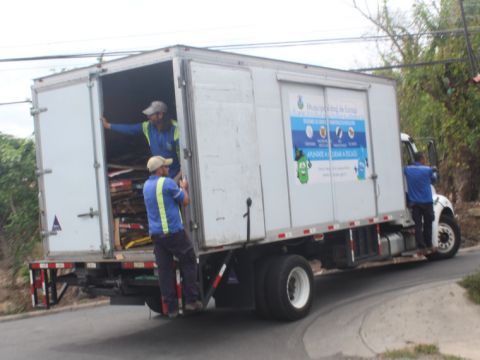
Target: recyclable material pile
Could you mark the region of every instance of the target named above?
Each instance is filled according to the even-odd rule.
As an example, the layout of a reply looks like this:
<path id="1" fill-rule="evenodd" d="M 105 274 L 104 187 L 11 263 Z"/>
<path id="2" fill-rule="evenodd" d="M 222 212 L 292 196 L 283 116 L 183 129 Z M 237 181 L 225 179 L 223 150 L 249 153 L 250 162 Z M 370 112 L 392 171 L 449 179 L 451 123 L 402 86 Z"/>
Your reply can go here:
<path id="1" fill-rule="evenodd" d="M 118 250 L 134 248 L 151 244 L 151 240 L 148 234 L 148 228 L 146 212 L 143 197 L 143 184 L 148 177 L 148 173 L 144 167 L 130 167 L 126 166 L 109 164 L 109 172 L 108 174 L 114 224 L 115 249 Z"/>

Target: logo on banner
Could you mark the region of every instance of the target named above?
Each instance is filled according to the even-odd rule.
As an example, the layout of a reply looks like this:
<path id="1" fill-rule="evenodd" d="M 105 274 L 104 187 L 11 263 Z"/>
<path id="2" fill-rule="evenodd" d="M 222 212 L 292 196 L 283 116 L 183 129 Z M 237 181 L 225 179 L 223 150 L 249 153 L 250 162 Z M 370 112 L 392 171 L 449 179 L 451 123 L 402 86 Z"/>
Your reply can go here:
<path id="1" fill-rule="evenodd" d="M 52 231 L 61 231 L 62 229 L 60 225 L 59 221 L 56 215 L 55 215 L 52 227 Z"/>
<path id="2" fill-rule="evenodd" d="M 304 103 L 303 98 L 300 94 L 298 97 L 297 103 L 298 109 L 303 110 L 304 107 Z"/>

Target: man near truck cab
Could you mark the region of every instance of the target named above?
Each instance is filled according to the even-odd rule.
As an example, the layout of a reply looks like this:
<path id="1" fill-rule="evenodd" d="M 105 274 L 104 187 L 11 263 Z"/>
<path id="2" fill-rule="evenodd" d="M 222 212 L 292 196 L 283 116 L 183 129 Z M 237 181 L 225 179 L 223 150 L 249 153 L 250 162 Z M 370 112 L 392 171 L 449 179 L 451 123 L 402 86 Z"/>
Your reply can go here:
<path id="1" fill-rule="evenodd" d="M 199 300 L 199 293 L 196 281 L 197 273 L 197 266 L 196 257 L 192 243 L 185 232 L 179 206 L 187 206 L 189 202 L 188 190 L 188 184 L 186 180 L 179 180 L 179 187 L 169 176 L 169 166 L 173 163 L 172 159 L 166 159 L 160 156 L 153 156 L 148 160 L 147 167 L 151 175 L 144 185 L 143 191 L 149 226 L 149 233 L 153 242 L 156 261 L 158 269 L 160 290 L 164 301 L 167 306 L 168 316 L 174 319 L 178 314 L 178 303 L 174 281 L 173 256 L 178 257 L 183 278 L 183 286 L 186 302 L 185 311 L 197 311 L 203 308 L 202 304 Z"/>
<path id="2" fill-rule="evenodd" d="M 147 116 L 148 120 L 141 123 L 129 124 L 110 124 L 105 117 L 102 117 L 103 126 L 114 131 L 129 135 L 137 135 L 144 134 L 151 150 L 152 156 L 157 155 L 174 160 L 169 171 L 168 176 L 175 179 L 177 183 L 180 179 L 179 146 L 179 132 L 176 121 L 167 119 L 168 106 L 162 101 L 153 101 L 150 106 L 143 110 L 143 114 Z"/>
<path id="3" fill-rule="evenodd" d="M 431 167 L 427 166 L 424 154 L 419 152 L 414 155 L 415 164 L 405 166 L 404 173 L 406 177 L 408 190 L 407 194 L 408 202 L 412 209 L 412 216 L 415 223 L 415 236 L 418 249 L 424 250 L 427 248 L 432 249 L 432 223 L 434 219 L 433 200 L 431 186 L 436 180 L 436 176 Z"/>

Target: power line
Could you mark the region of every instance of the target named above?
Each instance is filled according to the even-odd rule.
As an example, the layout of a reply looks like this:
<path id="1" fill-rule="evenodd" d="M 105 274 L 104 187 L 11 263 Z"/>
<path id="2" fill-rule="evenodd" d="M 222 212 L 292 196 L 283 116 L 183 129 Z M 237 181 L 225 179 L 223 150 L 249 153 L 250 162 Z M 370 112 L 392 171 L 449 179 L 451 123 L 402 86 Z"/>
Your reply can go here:
<path id="1" fill-rule="evenodd" d="M 28 61 L 49 60 L 65 59 L 80 58 L 89 58 L 93 57 L 97 58 L 103 56 L 122 56 L 127 55 L 138 54 L 143 51 L 115 51 L 113 52 L 108 52 L 88 53 L 66 54 L 47 55 L 27 57 L 10 58 L 0 59 L 0 62 L 17 62 Z"/>
<path id="2" fill-rule="evenodd" d="M 11 46 L 0 46 L 0 49 L 23 48 L 28 47 L 45 46 L 67 44 L 83 43 L 88 42 L 97 41 L 114 40 L 118 40 L 136 38 L 143 38 L 159 36 L 169 36 L 173 35 L 186 33 L 187 34 L 193 32 L 197 33 L 202 32 L 217 32 L 221 30 L 225 30 L 240 29 L 248 28 L 247 24 L 243 25 L 240 25 L 224 27 L 213 27 L 190 29 L 186 29 L 156 33 L 133 34 L 129 35 L 117 36 L 104 37 L 88 38 L 72 40 L 68 40 L 54 41 L 42 43 L 34 43 L 21 45 Z"/>
<path id="3" fill-rule="evenodd" d="M 18 104 L 29 103 L 33 102 L 32 101 L 28 99 L 23 101 L 18 101 L 6 102 L 0 103 L 0 106 L 11 105 Z"/>
<path id="4" fill-rule="evenodd" d="M 390 40 L 392 37 L 388 35 L 368 35 L 366 36 L 330 38 L 292 41 L 269 42 L 237 44 L 227 45 L 210 46 L 209 49 L 218 49 L 222 50 L 231 49 L 242 49 L 263 48 L 278 47 L 301 46 L 319 45 L 323 44 L 346 43 L 372 41 L 381 41 Z M 463 34 L 463 29 L 456 28 L 458 29 L 441 30 L 425 32 L 402 34 L 392 36 L 397 39 L 427 36 L 450 35 L 456 36 Z M 471 27 L 476 29 L 469 32 L 480 32 L 480 27 Z"/>
<path id="5" fill-rule="evenodd" d="M 399 68 L 411 68 L 427 66 L 436 65 L 441 65 L 449 63 L 462 62 L 466 62 L 469 60 L 466 58 L 450 58 L 452 59 L 447 59 L 425 62 L 414 63 L 408 64 L 400 64 L 384 66 L 365 68 L 351 69 L 351 71 L 364 72 L 379 70 L 389 70 Z"/>
<path id="6" fill-rule="evenodd" d="M 369 36 L 347 37 L 326 38 L 322 39 L 298 40 L 289 41 L 267 42 L 217 45 L 211 46 L 206 46 L 207 49 L 222 50 L 233 50 L 249 49 L 272 48 L 291 47 L 302 46 L 311 46 L 329 44 L 347 43 L 373 41 L 386 41 L 392 38 L 386 35 L 371 35 Z M 46 55 L 27 57 L 8 58 L 0 59 L 0 62 L 15 62 L 30 61 L 51 60 L 81 58 L 97 58 L 102 56 L 107 57 L 114 57 L 138 54 L 148 50 L 125 50 L 121 51 L 101 52 L 86 53 Z M 416 33 L 400 34 L 393 37 L 398 39 L 414 37 L 431 36 L 446 35 L 455 36 L 463 34 L 464 29 L 450 29 L 444 30 Z M 474 27 L 475 30 L 470 30 L 470 32 L 480 32 L 480 27 Z"/>

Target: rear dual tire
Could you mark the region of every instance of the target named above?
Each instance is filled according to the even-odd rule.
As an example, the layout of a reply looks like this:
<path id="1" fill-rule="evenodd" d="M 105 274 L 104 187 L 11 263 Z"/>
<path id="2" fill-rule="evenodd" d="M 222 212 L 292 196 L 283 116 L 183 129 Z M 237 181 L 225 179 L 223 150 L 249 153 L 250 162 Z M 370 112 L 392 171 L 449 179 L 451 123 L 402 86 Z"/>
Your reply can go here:
<path id="1" fill-rule="evenodd" d="M 306 259 L 298 255 L 286 255 L 267 259 L 257 266 L 257 280 L 255 285 L 256 295 L 256 311 L 262 318 L 275 318 L 281 320 L 293 321 L 305 317 L 310 310 L 313 298 L 314 288 L 313 273 L 310 265 Z"/>

